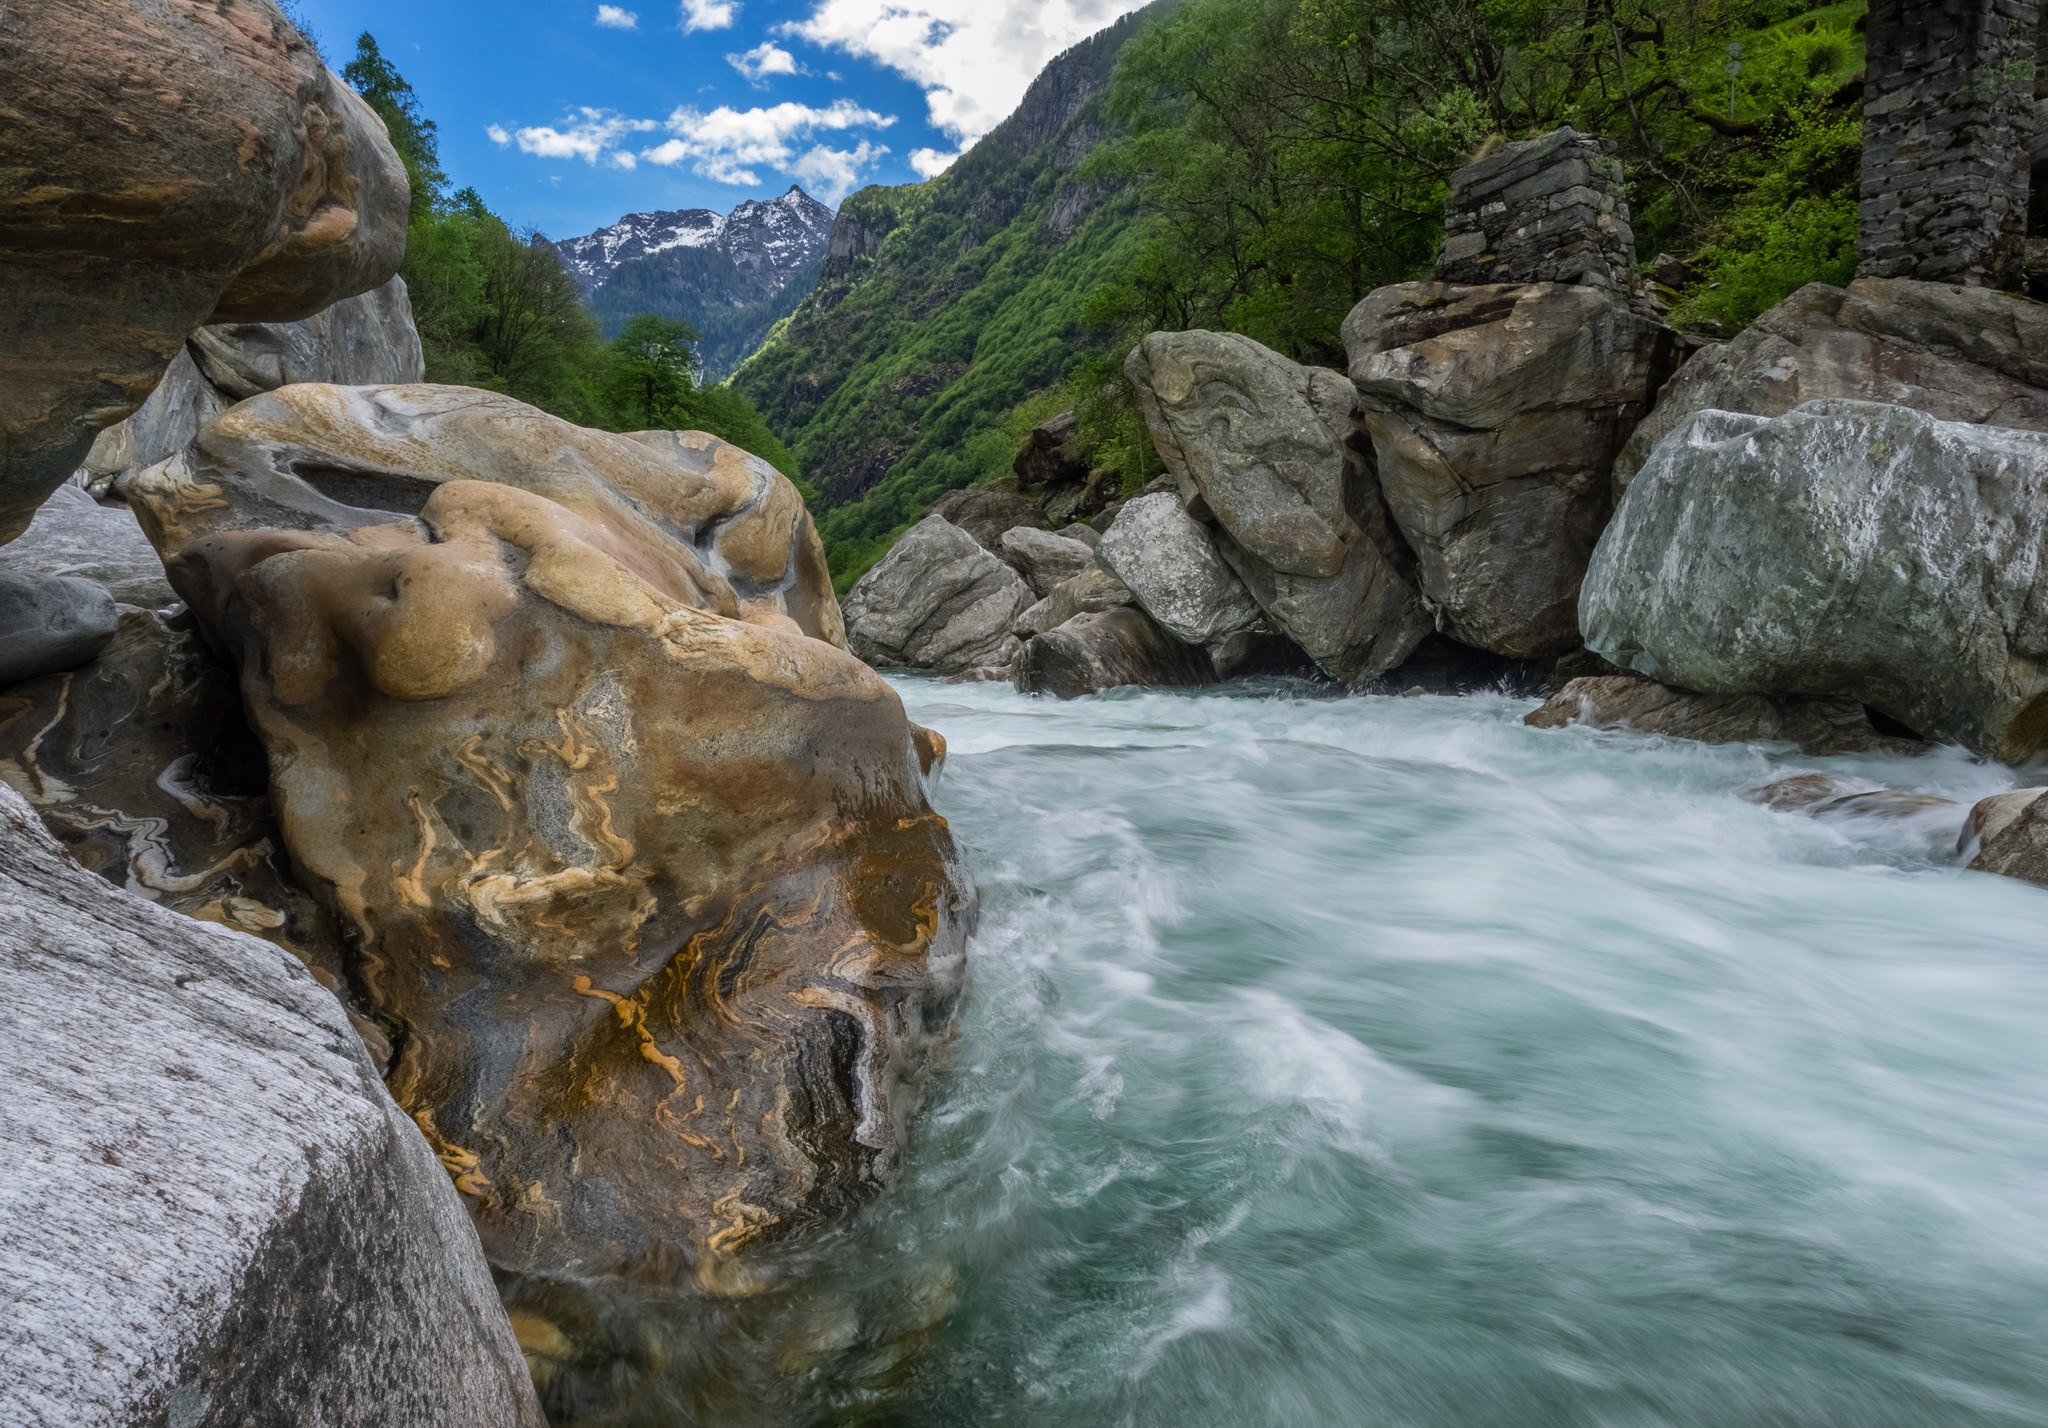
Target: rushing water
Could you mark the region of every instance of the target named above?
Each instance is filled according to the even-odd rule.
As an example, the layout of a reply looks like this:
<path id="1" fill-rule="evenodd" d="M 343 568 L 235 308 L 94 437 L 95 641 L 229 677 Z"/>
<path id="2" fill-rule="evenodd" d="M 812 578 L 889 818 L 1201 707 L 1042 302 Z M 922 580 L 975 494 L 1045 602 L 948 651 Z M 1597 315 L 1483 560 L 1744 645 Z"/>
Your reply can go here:
<path id="1" fill-rule="evenodd" d="M 1955 1428 L 2048 1421 L 2048 891 L 1961 870 L 1953 845 L 1968 802 L 2014 785 L 2012 774 L 1953 753 L 1815 761 L 1784 750 L 1522 727 L 1528 700 L 1332 697 L 1301 689 L 1118 693 L 1065 705 L 998 688 L 900 681 L 911 714 L 952 741 L 934 801 L 951 820 L 983 902 L 961 1037 L 900 1184 L 826 1256 L 842 1288 L 806 1290 L 810 1352 L 780 1349 L 782 1368 L 811 1374 L 806 1423 L 1156 1425 L 1160 1428 L 1651 1428 Z M 1753 806 L 1740 792 L 1787 774 L 1820 770 L 1960 801 L 1910 817 L 1825 820 Z M 863 1298 L 898 1326 L 869 1352 L 850 1303 Z"/>

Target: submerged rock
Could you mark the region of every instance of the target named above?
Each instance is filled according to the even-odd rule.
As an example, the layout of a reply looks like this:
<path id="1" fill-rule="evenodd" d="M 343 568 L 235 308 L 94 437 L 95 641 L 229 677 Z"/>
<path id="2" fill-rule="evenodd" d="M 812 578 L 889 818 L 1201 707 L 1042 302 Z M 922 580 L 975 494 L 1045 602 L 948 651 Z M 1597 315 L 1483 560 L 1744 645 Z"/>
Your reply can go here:
<path id="1" fill-rule="evenodd" d="M 1158 624 L 1184 643 L 1207 645 L 1253 625 L 1262 617 L 1257 603 L 1218 554 L 1209 531 L 1188 515 L 1178 495 L 1159 493 L 1129 501 L 1102 540 L 1095 557 L 1131 591 L 1136 600 Z"/>
<path id="2" fill-rule="evenodd" d="M 1399 663 L 1432 626 L 1412 581 L 1412 559 L 1400 543 L 1356 436 L 1358 396 L 1353 385 L 1338 373 L 1302 367 L 1240 335 L 1196 331 L 1151 334 L 1132 352 L 1125 369 L 1139 396 L 1151 435 L 1188 505 L 1199 499 L 1224 533 L 1218 550 L 1269 618 L 1335 679 L 1361 684 Z"/>
<path id="3" fill-rule="evenodd" d="M 1959 806 L 1952 800 L 1940 796 L 1890 788 L 1866 786 L 1828 774 L 1795 775 L 1742 793 L 1744 799 L 1775 811 L 1800 812 L 1822 820 L 1859 819 L 1903 820 Z"/>
<path id="4" fill-rule="evenodd" d="M 843 611 L 852 652 L 872 665 L 957 673 L 979 668 L 1005 669 L 1015 660 L 1020 644 L 1010 630 L 1018 615 L 1033 603 L 1032 591 L 1013 568 L 992 554 L 968 532 L 935 514 L 913 526 L 848 592 Z"/>
<path id="5" fill-rule="evenodd" d="M 187 454 L 135 477 L 128 492 L 208 637 L 235 658 L 251 723 L 269 755 L 276 818 L 298 876 L 354 939 L 353 973 L 374 1015 L 397 1033 L 390 1087 L 457 1179 L 529 1348 L 554 1363 L 563 1343 L 597 1384 L 637 1332 L 627 1301 L 747 1287 L 749 1254 L 858 1206 L 894 1174 L 929 1056 L 948 1034 L 963 962 L 964 910 L 945 825 L 926 805 L 919 765 L 935 755 L 881 678 L 839 647 L 815 536 L 785 480 L 710 437 L 617 436 L 581 430 L 509 399 L 462 388 L 294 386 L 247 401 L 215 421 Z"/>
<path id="6" fill-rule="evenodd" d="M 1861 707 L 1846 700 L 1775 700 L 1758 695 L 1707 695 L 1678 690 L 1635 676 L 1578 677 L 1523 720 L 1529 727 L 1549 729 L 1578 725 L 1684 738 L 1712 744 L 1760 741 L 1796 743 L 1809 757 L 1887 749 L 1914 752 L 1919 746 L 1881 734 Z"/>
<path id="7" fill-rule="evenodd" d="M 2039 600 L 2048 530 L 2048 434 L 1938 421 L 1904 407 L 1826 400 L 1775 418 L 1700 412 L 1661 443 L 1625 498 L 1591 565 L 1580 608 L 1588 647 L 1616 664 L 1685 688 L 1721 694 L 1761 693 L 1845 699 L 1873 707 L 1929 739 L 1960 742 L 1985 755 L 2018 762 L 2048 744 L 2048 613 Z"/>
<path id="8" fill-rule="evenodd" d="M 70 861 L 15 793 L 0 787 L 0 964 L 14 1015 L 0 1044 L 1 1253 L 9 1284 L 0 1308 L 0 1401 L 18 1424 L 378 1424 L 393 1428 L 544 1428 L 531 1383 L 460 1198 L 415 1125 L 392 1103 L 336 1002 L 292 958 L 263 942 L 178 916 L 122 893 Z"/>
<path id="9" fill-rule="evenodd" d="M 1559 655 L 1579 645 L 1577 601 L 1585 569 L 1611 510 L 1609 469 L 1676 361 L 1676 334 L 1632 311 L 1623 298 L 1596 288 L 1555 284 L 1467 287 L 1412 282 L 1376 289 L 1346 319 L 1344 335 L 1386 502 L 1417 558 L 1423 593 L 1442 614 L 1442 629 L 1464 643 L 1515 659 Z"/>
<path id="10" fill-rule="evenodd" d="M 1077 616 L 1029 641 L 1016 665 L 1015 686 L 1024 693 L 1050 693 L 1065 700 L 1124 685 L 1193 686 L 1213 683 L 1217 679 L 1206 650 L 1180 642 L 1139 609 L 1127 607 Z"/>

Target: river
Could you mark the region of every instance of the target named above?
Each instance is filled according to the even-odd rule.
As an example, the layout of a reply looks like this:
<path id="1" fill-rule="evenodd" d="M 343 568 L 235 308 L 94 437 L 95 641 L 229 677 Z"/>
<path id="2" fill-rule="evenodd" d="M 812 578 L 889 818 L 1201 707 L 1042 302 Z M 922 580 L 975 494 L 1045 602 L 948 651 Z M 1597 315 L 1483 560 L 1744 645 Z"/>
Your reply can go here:
<path id="1" fill-rule="evenodd" d="M 1531 700 L 1339 697 L 1297 686 L 1120 692 L 1068 704 L 905 677 L 897 682 L 913 718 L 946 734 L 952 755 L 933 791 L 981 891 L 969 995 L 952 1064 L 933 1090 L 902 1182 L 822 1254 L 840 1288 L 808 1291 L 812 1364 L 809 1422 L 981 1427 L 1277 1428 L 1960 1428 L 2048 1421 L 2048 891 L 1961 870 L 1953 845 L 1968 802 L 2015 785 L 2012 773 L 1953 752 L 1811 761 L 1784 750 L 1522 727 Z M 1817 769 L 1959 801 L 1915 816 L 1823 820 L 1752 805 L 1742 790 Z M 896 1321 L 896 1338 L 868 1343 L 853 1301 Z"/>

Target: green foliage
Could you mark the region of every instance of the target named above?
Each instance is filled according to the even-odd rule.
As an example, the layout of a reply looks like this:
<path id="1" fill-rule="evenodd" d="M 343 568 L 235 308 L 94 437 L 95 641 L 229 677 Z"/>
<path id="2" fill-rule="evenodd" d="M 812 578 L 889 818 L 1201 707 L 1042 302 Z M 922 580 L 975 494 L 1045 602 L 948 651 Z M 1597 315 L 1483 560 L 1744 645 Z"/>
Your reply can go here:
<path id="1" fill-rule="evenodd" d="M 367 30 L 358 37 L 356 55 L 342 71 L 343 77 L 383 120 L 411 181 L 411 212 L 414 219 L 433 211 L 443 200 L 448 180 L 439 160 L 437 125 L 423 113 L 416 92 L 383 55 L 374 37 Z"/>
<path id="2" fill-rule="evenodd" d="M 727 377 L 760 344 L 764 332 L 788 317 L 816 284 L 819 265 L 795 273 L 781 290 L 771 290 L 765 276 L 743 271 L 725 253 L 709 248 L 679 248 L 627 261 L 614 270 L 590 302 L 607 336 L 615 335 L 629 316 L 649 312 L 672 314 L 690 323 L 699 333 L 697 350 L 708 378 Z"/>

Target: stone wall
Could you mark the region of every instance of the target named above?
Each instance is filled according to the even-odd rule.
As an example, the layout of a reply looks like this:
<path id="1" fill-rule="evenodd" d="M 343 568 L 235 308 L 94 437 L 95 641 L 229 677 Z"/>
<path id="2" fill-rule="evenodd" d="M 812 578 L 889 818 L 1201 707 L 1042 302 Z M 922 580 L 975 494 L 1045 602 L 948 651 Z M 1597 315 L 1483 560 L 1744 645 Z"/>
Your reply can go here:
<path id="1" fill-rule="evenodd" d="M 1566 128 L 1508 146 L 1454 173 L 1446 203 L 1446 240 L 1435 267 L 1439 281 L 1461 284 L 1555 282 L 1584 284 L 1626 293 L 1636 256 L 1620 162 L 1613 143 Z"/>
<path id="2" fill-rule="evenodd" d="M 1919 279 L 2004 288 L 2021 285 L 2034 127 L 2033 82 L 2038 0 L 1875 0 L 1870 7 L 1859 236 L 1861 276 Z"/>

